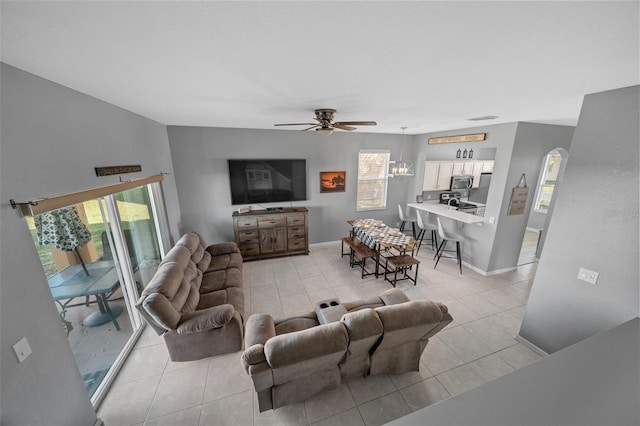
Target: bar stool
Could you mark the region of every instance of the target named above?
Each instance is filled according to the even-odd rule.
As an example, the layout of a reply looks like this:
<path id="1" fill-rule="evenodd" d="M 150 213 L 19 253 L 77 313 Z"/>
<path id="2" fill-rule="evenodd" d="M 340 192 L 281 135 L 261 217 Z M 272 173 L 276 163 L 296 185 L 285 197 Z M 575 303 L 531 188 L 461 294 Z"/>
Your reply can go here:
<path id="1" fill-rule="evenodd" d="M 401 231 L 403 231 L 407 222 L 412 224 L 413 237 L 416 238 L 416 226 L 415 219 L 407 216 L 403 210 L 400 204 L 398 204 L 399 216 L 401 223 L 399 229 Z"/>
<path id="2" fill-rule="evenodd" d="M 445 233 L 443 229 L 440 217 L 437 217 L 438 234 L 442 240 L 434 258 L 435 259 L 437 258 L 434 268 L 436 267 L 444 251 L 447 241 L 456 241 L 456 248 L 457 260 L 460 269 L 460 273 L 462 274 L 461 251 L 461 243 L 465 242 L 466 240 L 464 236 L 451 232 Z"/>
<path id="3" fill-rule="evenodd" d="M 437 224 L 430 223 L 428 220 L 428 213 L 418 210 L 417 213 L 417 223 L 420 230 L 417 237 L 418 243 L 416 251 L 416 255 L 417 255 L 422 244 L 426 231 L 430 231 L 431 235 L 430 238 L 433 250 L 436 251 L 438 244 L 437 234 L 438 230 Z M 427 219 L 423 218 L 427 215 Z"/>

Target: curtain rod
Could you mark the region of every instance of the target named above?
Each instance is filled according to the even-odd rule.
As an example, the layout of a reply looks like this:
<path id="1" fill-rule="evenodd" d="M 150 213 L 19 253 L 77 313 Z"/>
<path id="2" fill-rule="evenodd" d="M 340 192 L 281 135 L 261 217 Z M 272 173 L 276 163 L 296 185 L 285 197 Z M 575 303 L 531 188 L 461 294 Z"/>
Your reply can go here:
<path id="1" fill-rule="evenodd" d="M 114 184 L 97 188 L 46 198 L 31 200 L 24 202 L 17 202 L 13 199 L 10 200 L 10 204 L 13 209 L 20 207 L 24 216 L 33 216 L 93 199 L 152 183 L 161 182 L 168 173 L 162 172 L 160 174 L 134 180 L 129 180 Z"/>

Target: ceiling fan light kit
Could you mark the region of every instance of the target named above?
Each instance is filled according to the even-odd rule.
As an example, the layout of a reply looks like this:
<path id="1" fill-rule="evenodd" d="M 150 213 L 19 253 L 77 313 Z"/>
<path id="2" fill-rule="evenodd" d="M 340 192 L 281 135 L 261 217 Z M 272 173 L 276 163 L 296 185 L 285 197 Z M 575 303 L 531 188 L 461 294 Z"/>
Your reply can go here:
<path id="1" fill-rule="evenodd" d="M 332 128 L 325 128 L 319 127 L 321 128 L 316 128 L 315 131 L 319 134 L 326 136 L 330 135 L 334 133 L 334 129 Z"/>
<path id="2" fill-rule="evenodd" d="M 325 135 L 329 135 L 333 133 L 335 129 L 350 131 L 357 130 L 354 126 L 377 125 L 376 121 L 356 121 L 334 122 L 336 110 L 332 108 L 322 108 L 314 110 L 316 123 L 291 123 L 275 124 L 275 126 L 292 126 L 299 125 L 312 126 L 302 130 L 306 131 L 314 129 L 320 134 Z"/>

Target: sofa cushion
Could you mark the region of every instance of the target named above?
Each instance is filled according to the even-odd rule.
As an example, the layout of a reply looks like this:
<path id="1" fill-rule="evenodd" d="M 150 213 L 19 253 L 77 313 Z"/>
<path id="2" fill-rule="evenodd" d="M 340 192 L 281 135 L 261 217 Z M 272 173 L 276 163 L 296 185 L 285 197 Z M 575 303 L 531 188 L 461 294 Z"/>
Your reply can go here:
<path id="1" fill-rule="evenodd" d="M 244 290 L 239 287 L 230 287 L 225 290 L 227 293 L 227 299 L 226 303 L 232 304 L 239 313 L 244 317 Z"/>
<path id="2" fill-rule="evenodd" d="M 308 329 L 320 325 L 315 312 L 309 312 L 307 313 L 281 318 L 275 321 L 276 334 L 279 335 L 293 332 Z"/>
<path id="3" fill-rule="evenodd" d="M 170 263 L 178 263 L 181 269 L 185 269 L 191 260 L 191 252 L 186 247 L 182 246 L 175 246 L 167 253 L 165 257 L 161 262 L 161 264 Z"/>
<path id="4" fill-rule="evenodd" d="M 220 290 L 202 294 L 200 294 L 200 300 L 197 309 L 200 310 L 219 305 L 226 304 L 228 300 L 227 293 L 225 290 Z"/>
<path id="5" fill-rule="evenodd" d="M 274 383 L 279 384 L 288 381 L 288 376 L 298 376 L 308 370 L 310 372 L 315 370 L 337 365 L 346 353 L 348 342 L 347 330 L 341 322 L 335 322 L 308 329 L 276 336 L 268 340 L 265 345 L 265 356 L 269 364 L 273 368 Z"/>
<path id="6" fill-rule="evenodd" d="M 200 260 L 196 262 L 196 265 L 199 270 L 204 273 L 209 268 L 211 261 L 212 257 L 211 257 L 210 253 L 205 250 L 204 247 L 200 247 L 199 250 L 201 249 L 202 251 L 202 255 L 200 256 Z"/>
<path id="7" fill-rule="evenodd" d="M 151 280 L 143 291 L 141 296 L 145 297 L 153 293 L 160 293 L 170 300 L 174 297 L 182 283 L 184 275 L 182 270 L 176 262 L 168 262 L 160 265 Z"/>
<path id="8" fill-rule="evenodd" d="M 201 240 L 199 235 L 194 232 L 190 232 L 185 234 L 180 238 L 176 244 L 176 246 L 184 246 L 188 249 L 190 253 L 194 253 L 199 245 L 201 245 Z"/>
<path id="9" fill-rule="evenodd" d="M 242 273 L 241 269 L 232 268 L 226 269 L 203 273 L 201 288 L 201 293 L 205 293 L 231 287 L 242 287 Z"/>
<path id="10" fill-rule="evenodd" d="M 345 324 L 349 337 L 349 347 L 346 359 L 340 366 L 340 373 L 343 378 L 361 377 L 368 375 L 370 363 L 369 358 L 370 353 L 379 341 L 383 333 L 383 326 L 377 314 L 374 310 L 368 308 L 348 313 L 342 316 L 341 322 Z"/>
<path id="11" fill-rule="evenodd" d="M 208 267 L 205 272 L 209 272 L 227 269 L 233 268 L 242 269 L 242 256 L 238 253 L 231 253 L 229 254 L 224 254 L 212 256 Z"/>
<path id="12" fill-rule="evenodd" d="M 208 246 L 206 249 L 213 257 L 222 255 L 226 254 L 237 253 L 241 253 L 237 246 L 235 242 L 222 242 L 224 243 L 219 243 Z"/>

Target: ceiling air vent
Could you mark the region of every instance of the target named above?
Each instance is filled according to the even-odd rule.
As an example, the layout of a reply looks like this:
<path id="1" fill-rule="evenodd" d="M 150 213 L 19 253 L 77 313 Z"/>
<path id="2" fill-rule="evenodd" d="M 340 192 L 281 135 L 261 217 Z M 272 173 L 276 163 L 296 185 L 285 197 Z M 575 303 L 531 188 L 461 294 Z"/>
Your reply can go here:
<path id="1" fill-rule="evenodd" d="M 481 116 L 467 119 L 469 120 L 467 121 L 478 121 L 491 120 L 499 118 L 498 116 L 488 115 L 484 116 Z"/>

